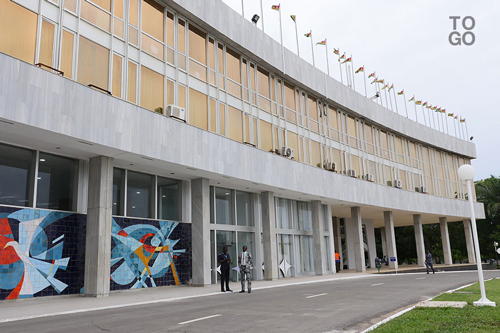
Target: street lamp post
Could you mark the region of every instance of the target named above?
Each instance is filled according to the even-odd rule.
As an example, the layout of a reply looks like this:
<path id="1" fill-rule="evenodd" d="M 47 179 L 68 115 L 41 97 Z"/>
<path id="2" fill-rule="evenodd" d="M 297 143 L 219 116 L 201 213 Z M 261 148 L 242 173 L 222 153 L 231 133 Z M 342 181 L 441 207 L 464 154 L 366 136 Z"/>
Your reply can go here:
<path id="1" fill-rule="evenodd" d="M 482 267 L 479 245 L 477 231 L 476 223 L 475 214 L 472 197 L 472 193 L 471 184 L 475 175 L 475 169 L 470 165 L 465 164 L 461 166 L 458 170 L 458 174 L 459 178 L 466 181 L 468 197 L 471 219 L 473 235 L 476 258 L 477 265 L 479 278 L 479 282 L 481 294 L 481 299 L 472 303 L 476 306 L 496 306 L 495 302 L 490 301 L 486 297 Z"/>
<path id="2" fill-rule="evenodd" d="M 495 252 L 496 256 L 496 268 L 498 268 L 498 251 L 497 246 L 498 248 L 498 242 L 494 241 Z"/>

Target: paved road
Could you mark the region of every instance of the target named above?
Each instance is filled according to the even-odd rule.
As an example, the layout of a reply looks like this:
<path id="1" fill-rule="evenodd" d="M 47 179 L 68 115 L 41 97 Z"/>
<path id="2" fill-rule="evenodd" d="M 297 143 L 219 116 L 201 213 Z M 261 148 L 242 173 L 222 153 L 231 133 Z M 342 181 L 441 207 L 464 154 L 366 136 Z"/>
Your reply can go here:
<path id="1" fill-rule="evenodd" d="M 296 332 L 359 332 L 390 315 L 416 303 L 448 290 L 477 281 L 477 272 L 449 272 L 432 275 L 420 274 L 374 275 L 368 277 L 263 289 L 254 289 L 251 294 L 229 293 L 222 293 L 218 295 L 180 300 L 172 302 L 112 309 L 18 321 L 0 324 L 0 332 L 98 332 Z M 500 271 L 485 271 L 485 278 L 500 277 Z M 232 283 L 235 290 L 238 284 Z"/>

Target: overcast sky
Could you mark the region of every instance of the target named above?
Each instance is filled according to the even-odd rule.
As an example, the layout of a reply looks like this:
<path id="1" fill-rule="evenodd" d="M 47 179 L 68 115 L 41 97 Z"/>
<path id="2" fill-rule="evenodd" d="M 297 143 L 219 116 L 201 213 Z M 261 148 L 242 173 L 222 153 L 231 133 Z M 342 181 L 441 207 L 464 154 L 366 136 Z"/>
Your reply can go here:
<path id="1" fill-rule="evenodd" d="M 311 40 L 303 35 L 311 30 L 314 44 L 327 38 L 330 75 L 340 81 L 339 63 L 332 49 L 340 47 L 340 53 L 352 56 L 354 70 L 365 65 L 365 76 L 375 71 L 379 79 L 383 79 L 394 85 L 396 91 L 404 90 L 407 102 L 414 94 L 416 99 L 446 109 L 446 113 L 453 113 L 465 118 L 469 137 L 474 135 L 478 158 L 472 162 L 476 169 L 476 180 L 486 178 L 491 175 L 500 176 L 500 127 L 499 108 L 496 100 L 500 94 L 500 0 L 471 1 L 467 0 L 420 0 L 416 1 L 386 0 L 377 1 L 369 0 L 281 0 L 281 6 L 284 46 L 293 52 L 297 52 L 295 26 L 289 15 L 296 15 L 299 38 L 300 57 L 312 63 Z M 452 46 L 448 38 L 453 29 L 453 21 L 449 16 L 458 16 L 456 31 L 461 34 L 467 32 L 462 25 L 462 18 L 469 16 L 474 18 L 475 26 L 471 31 L 476 38 L 473 45 Z M 265 32 L 280 42 L 279 12 L 272 10 L 271 5 L 278 5 L 280 1 L 262 0 L 264 14 L 258 23 L 259 28 L 264 21 Z M 255 14 L 261 15 L 260 0 L 243 0 L 245 17 L 249 19 Z M 314 45 L 316 67 L 327 72 L 325 46 Z M 242 0 L 222 0 L 241 15 Z M 356 90 L 364 95 L 363 75 L 354 74 Z M 458 128 L 458 121 L 439 115 L 440 121 L 447 119 L 449 135 L 455 135 L 453 121 Z M 406 114 L 403 96 L 397 96 L 399 114 Z M 436 112 L 429 116 L 425 109 L 425 121 L 437 125 Z M 415 120 L 415 106 L 406 102 L 410 119 Z M 375 85 L 370 85 L 371 79 L 367 79 L 368 97 L 375 94 Z M 417 106 L 418 121 L 423 123 L 424 119 L 421 106 Z M 469 29 L 473 20 L 467 19 L 465 23 Z M 343 65 L 343 78 L 346 83 L 345 65 Z M 466 38 L 467 43 L 472 41 L 469 34 Z M 440 122 L 444 128 L 446 133 L 446 122 Z M 395 95 L 391 92 L 393 105 Z"/>

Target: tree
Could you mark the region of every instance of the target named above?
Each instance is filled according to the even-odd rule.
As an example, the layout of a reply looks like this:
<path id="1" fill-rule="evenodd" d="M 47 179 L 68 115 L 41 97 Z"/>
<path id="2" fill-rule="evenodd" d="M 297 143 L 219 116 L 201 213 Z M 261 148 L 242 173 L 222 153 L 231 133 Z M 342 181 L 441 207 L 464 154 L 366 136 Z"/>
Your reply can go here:
<path id="1" fill-rule="evenodd" d="M 484 203 L 486 214 L 486 219 L 477 222 L 478 235 L 481 254 L 482 254 L 483 258 L 488 259 L 494 256 L 493 241 L 500 241 L 500 178 L 492 176 L 489 178 L 477 181 L 475 183 L 477 201 Z"/>

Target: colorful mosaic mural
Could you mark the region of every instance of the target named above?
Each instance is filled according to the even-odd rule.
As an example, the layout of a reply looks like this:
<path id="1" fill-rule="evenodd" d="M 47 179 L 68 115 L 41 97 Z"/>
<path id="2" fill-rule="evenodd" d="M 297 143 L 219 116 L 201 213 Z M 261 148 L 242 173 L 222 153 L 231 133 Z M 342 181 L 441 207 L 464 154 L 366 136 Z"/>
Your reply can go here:
<path id="1" fill-rule="evenodd" d="M 35 209 L 23 209 L 8 207 L 0 207 L 0 300 L 79 293 L 83 287 L 84 273 L 85 233 L 86 215 Z"/>
<path id="2" fill-rule="evenodd" d="M 182 284 L 187 283 L 191 276 L 191 225 L 186 223 L 120 218 L 114 217 L 112 227 L 111 277 L 111 290 L 126 289 L 133 289 Z"/>

